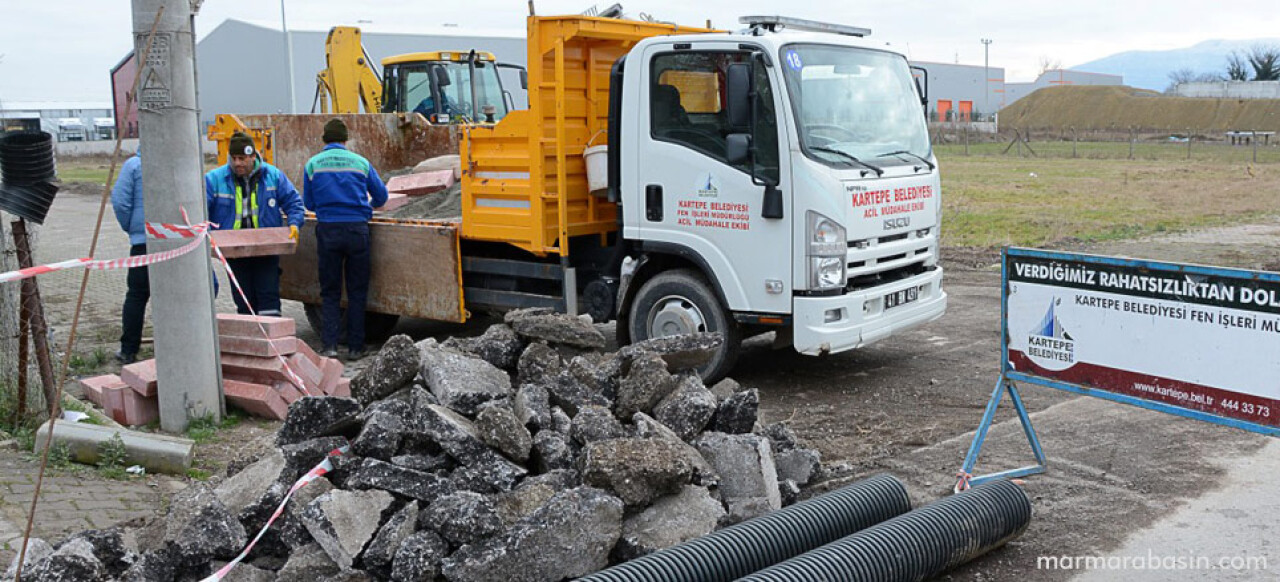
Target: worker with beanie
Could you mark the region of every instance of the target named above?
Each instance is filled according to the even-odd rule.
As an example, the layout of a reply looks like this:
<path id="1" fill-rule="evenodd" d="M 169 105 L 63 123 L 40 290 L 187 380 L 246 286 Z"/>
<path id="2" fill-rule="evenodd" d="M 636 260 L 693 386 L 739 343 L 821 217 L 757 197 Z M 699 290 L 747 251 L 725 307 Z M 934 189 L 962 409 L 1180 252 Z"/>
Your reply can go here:
<path id="1" fill-rule="evenodd" d="M 387 189 L 375 170 L 367 159 L 347 149 L 348 128 L 340 118 L 334 118 L 325 124 L 322 138 L 325 145 L 322 151 L 310 159 L 304 167 L 303 200 L 306 208 L 315 212 L 317 223 L 316 232 L 322 304 L 322 340 L 324 356 L 335 357 L 342 324 L 341 301 L 345 282 L 347 300 L 346 320 L 348 360 L 360 359 L 364 354 L 364 321 L 370 273 L 370 238 L 369 223 L 373 208 L 384 206 L 388 198 Z"/>
<path id="2" fill-rule="evenodd" d="M 252 138 L 247 133 L 236 131 L 229 140 L 229 163 L 208 172 L 205 177 L 208 218 L 219 230 L 290 227 L 290 237 L 296 240 L 306 213 L 297 190 L 282 171 L 261 159 Z M 282 315 L 279 290 L 280 272 L 278 255 L 228 259 L 230 268 L 246 297 L 232 289 L 238 313 L 277 316 Z"/>

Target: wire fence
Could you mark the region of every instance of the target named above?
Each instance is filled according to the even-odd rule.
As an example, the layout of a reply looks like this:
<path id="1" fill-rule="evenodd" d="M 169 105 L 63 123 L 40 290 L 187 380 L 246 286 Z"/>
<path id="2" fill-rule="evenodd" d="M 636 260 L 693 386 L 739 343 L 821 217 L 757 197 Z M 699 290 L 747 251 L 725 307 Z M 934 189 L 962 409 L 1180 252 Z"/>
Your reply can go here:
<path id="1" fill-rule="evenodd" d="M 946 155 L 995 156 L 1055 158 L 1155 160 L 1184 160 L 1196 162 L 1226 162 L 1259 164 L 1280 163 L 1280 136 L 1268 131 L 1181 128 L 1147 129 L 1110 127 L 1098 128 L 1004 128 L 994 132 L 965 124 L 930 124 L 930 139 L 938 153 Z"/>

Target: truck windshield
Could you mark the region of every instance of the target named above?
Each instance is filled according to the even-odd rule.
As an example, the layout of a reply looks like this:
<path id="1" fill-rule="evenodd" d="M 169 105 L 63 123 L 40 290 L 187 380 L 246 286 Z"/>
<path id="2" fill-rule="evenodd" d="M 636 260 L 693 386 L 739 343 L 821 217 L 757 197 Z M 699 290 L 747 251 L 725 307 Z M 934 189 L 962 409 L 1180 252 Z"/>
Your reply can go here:
<path id="1" fill-rule="evenodd" d="M 862 162 L 883 166 L 914 162 L 913 157 L 930 158 L 930 144 L 919 98 L 906 59 L 891 53 L 857 48 L 820 45 L 793 44 L 782 47 L 781 52 L 785 80 L 799 128 L 802 148 L 810 158 L 835 166 L 866 167 Z"/>

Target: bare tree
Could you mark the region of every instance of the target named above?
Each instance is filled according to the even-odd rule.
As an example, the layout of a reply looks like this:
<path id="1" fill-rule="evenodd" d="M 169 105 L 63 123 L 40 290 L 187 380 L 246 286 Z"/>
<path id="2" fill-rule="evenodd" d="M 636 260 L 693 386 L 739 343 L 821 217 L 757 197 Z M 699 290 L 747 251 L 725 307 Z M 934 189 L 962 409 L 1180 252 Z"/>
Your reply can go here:
<path id="1" fill-rule="evenodd" d="M 1040 56 L 1039 61 L 1040 70 L 1039 74 L 1042 75 L 1050 71 L 1061 69 L 1061 59 L 1056 59 L 1046 56 Z"/>
<path id="2" fill-rule="evenodd" d="M 1270 45 L 1253 45 L 1247 58 L 1250 66 L 1254 69 L 1254 81 L 1273 81 L 1280 80 L 1280 48 Z"/>
<path id="3" fill-rule="evenodd" d="M 1213 73 L 1201 72 L 1196 72 L 1189 68 L 1183 68 L 1170 72 L 1168 76 L 1170 83 L 1164 91 L 1166 93 L 1173 93 L 1178 85 L 1186 83 L 1206 83 L 1222 81 L 1222 76 Z"/>
<path id="4" fill-rule="evenodd" d="M 1227 79 L 1231 81 L 1248 81 L 1248 67 L 1246 61 L 1246 57 L 1238 51 L 1233 51 L 1227 58 Z"/>

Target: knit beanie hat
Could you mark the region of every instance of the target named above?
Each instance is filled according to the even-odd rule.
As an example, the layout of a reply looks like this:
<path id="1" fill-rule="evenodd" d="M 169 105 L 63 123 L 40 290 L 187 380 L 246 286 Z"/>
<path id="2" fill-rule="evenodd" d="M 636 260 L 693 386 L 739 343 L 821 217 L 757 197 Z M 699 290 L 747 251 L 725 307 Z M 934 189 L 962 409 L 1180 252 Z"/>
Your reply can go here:
<path id="1" fill-rule="evenodd" d="M 230 155 L 253 155 L 255 151 L 254 143 L 251 137 L 247 134 L 241 131 L 237 131 L 230 137 L 229 148 Z"/>
<path id="2" fill-rule="evenodd" d="M 325 124 L 322 138 L 325 143 L 344 142 L 348 141 L 348 129 L 345 123 L 340 118 L 335 118 L 330 120 Z"/>

